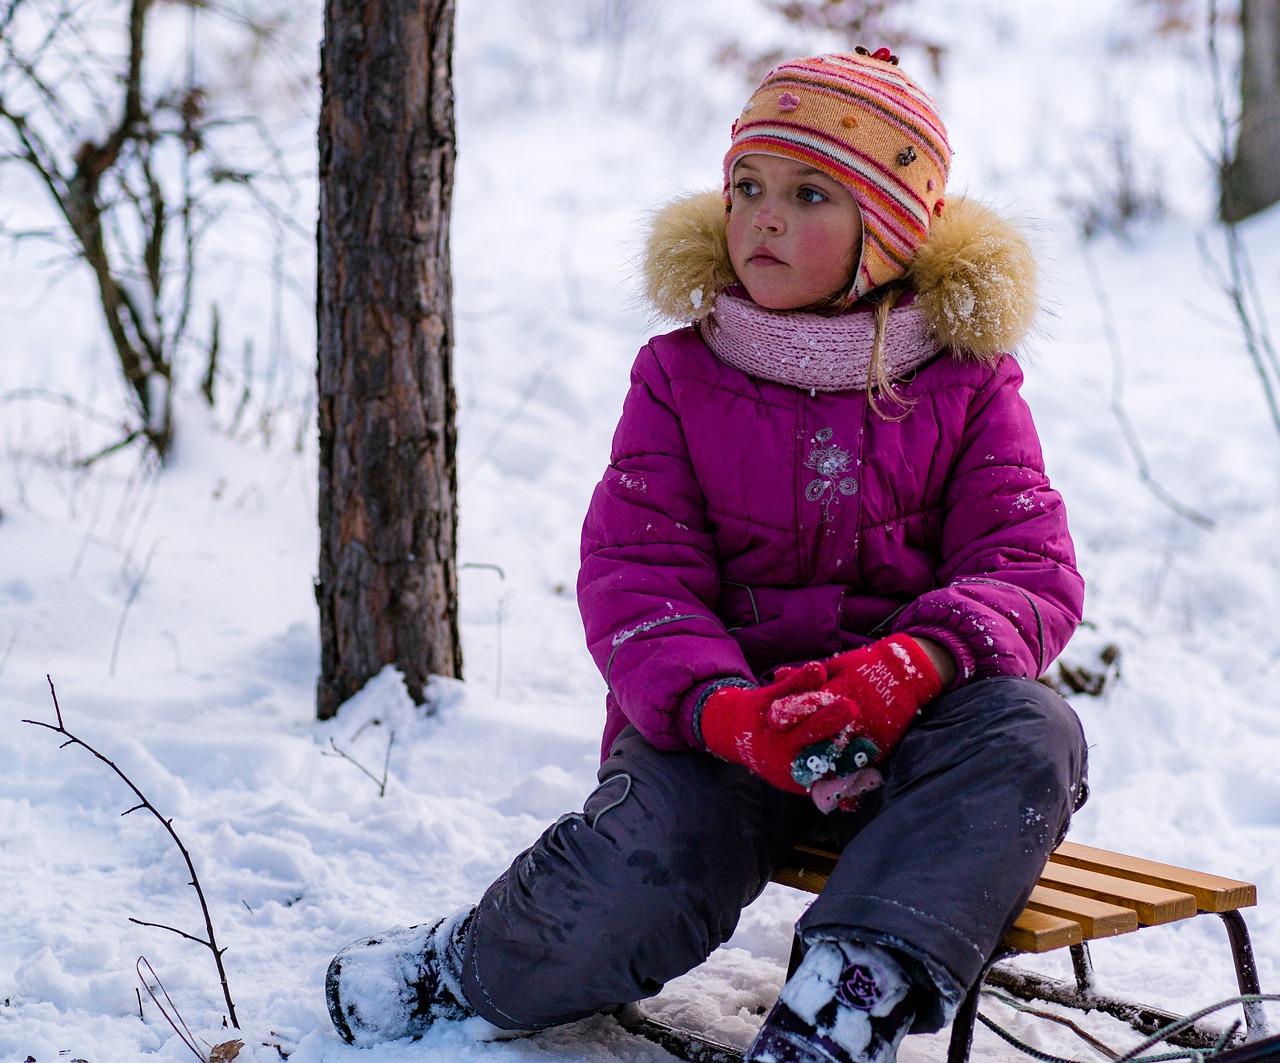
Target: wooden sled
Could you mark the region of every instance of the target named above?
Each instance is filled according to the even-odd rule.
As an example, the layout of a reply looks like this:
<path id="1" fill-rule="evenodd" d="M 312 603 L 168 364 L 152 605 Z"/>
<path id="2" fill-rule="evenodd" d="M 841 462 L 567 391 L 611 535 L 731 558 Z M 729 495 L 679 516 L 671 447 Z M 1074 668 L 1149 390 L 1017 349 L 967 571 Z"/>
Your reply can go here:
<path id="1" fill-rule="evenodd" d="M 1148 1036 L 1177 1021 L 1178 1017 L 1157 1008 L 1107 996 L 1096 990 L 1088 942 L 1206 914 L 1218 915 L 1225 925 L 1241 997 L 1261 995 L 1249 934 L 1239 909 L 1256 905 L 1256 887 L 1252 884 L 1065 841 L 1052 855 L 1025 908 L 961 1006 L 952 1025 L 947 1063 L 967 1063 L 983 985 L 997 986 L 1020 999 L 1047 1001 L 1087 1011 L 1097 1010 L 1119 1018 Z M 637 1010 L 619 1017 L 625 1027 L 691 1063 L 735 1063 L 742 1052 L 650 1019 Z M 815 894 L 822 892 L 839 854 L 799 845 L 773 878 L 781 884 Z M 1006 960 L 1018 954 L 1039 954 L 1062 948 L 1071 950 L 1074 984 L 1008 966 Z M 1221 1045 L 1221 1031 L 1193 1023 L 1167 1039 L 1182 1047 L 1206 1049 Z M 1243 1006 L 1245 1031 L 1229 1043 L 1256 1042 L 1268 1034 L 1261 1001 L 1246 1001 Z M 793 941 L 790 975 L 801 958 L 799 939 Z"/>

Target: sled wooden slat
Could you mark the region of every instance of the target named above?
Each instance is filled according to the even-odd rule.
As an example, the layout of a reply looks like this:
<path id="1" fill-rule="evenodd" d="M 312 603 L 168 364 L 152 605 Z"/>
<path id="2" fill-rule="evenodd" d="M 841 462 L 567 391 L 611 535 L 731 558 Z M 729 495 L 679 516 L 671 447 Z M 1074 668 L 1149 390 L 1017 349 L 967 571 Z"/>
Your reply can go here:
<path id="1" fill-rule="evenodd" d="M 1257 905 L 1256 885 L 1249 883 L 1065 841 L 1050 858 L 1052 862 L 1105 873 L 1191 894 L 1199 911 L 1217 913 Z"/>
<path id="2" fill-rule="evenodd" d="M 1163 924 L 1194 916 L 1198 910 L 1195 899 L 1191 894 L 1118 877 L 1100 872 L 1087 870 L 1051 861 L 1043 871 L 1039 880 L 1041 884 L 1132 909 L 1136 913 L 1139 923 L 1145 926 Z"/>
<path id="3" fill-rule="evenodd" d="M 1050 859 L 1026 907 L 1001 944 L 1017 952 L 1039 953 L 1191 917 L 1202 911 L 1220 913 L 1256 903 L 1256 890 L 1251 884 L 1072 843 L 1063 843 Z M 776 882 L 815 894 L 822 891 L 839 855 L 815 846 L 797 846 L 774 876 Z"/>
<path id="4" fill-rule="evenodd" d="M 1049 913 L 1025 908 L 1004 938 L 1004 944 L 1021 952 L 1040 953 L 1079 944 L 1083 941 L 1083 931 L 1078 921 Z"/>
<path id="5" fill-rule="evenodd" d="M 821 872 L 805 867 L 786 867 L 778 870 L 773 877 L 774 882 L 810 893 L 820 893 L 827 879 L 827 873 Z"/>
<path id="6" fill-rule="evenodd" d="M 1139 924 L 1136 912 L 1130 908 L 1078 895 L 1042 885 L 1036 885 L 1027 903 L 1027 908 L 1077 922 L 1080 926 L 1083 938 L 1092 940 L 1138 930 Z"/>

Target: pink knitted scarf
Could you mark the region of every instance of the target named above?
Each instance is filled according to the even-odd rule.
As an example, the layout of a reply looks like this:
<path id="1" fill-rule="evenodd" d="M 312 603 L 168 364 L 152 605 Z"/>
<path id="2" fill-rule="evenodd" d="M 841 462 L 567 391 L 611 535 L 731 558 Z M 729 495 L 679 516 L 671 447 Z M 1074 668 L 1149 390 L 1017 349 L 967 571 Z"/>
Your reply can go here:
<path id="1" fill-rule="evenodd" d="M 776 311 L 762 308 L 748 298 L 734 294 L 731 289 L 718 294 L 713 315 L 701 331 L 706 342 L 722 361 L 752 376 L 809 390 L 829 392 L 866 389 L 875 329 L 873 312 L 859 312 L 828 316 L 796 311 Z M 911 304 L 891 310 L 885 334 L 883 350 L 885 372 L 890 380 L 898 379 L 932 358 L 940 348 L 922 312 Z"/>

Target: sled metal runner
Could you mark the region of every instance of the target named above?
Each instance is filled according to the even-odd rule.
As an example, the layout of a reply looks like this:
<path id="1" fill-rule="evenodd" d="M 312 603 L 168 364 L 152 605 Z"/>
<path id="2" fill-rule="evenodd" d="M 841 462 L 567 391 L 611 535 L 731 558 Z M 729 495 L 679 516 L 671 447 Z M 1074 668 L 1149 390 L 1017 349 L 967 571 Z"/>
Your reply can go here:
<path id="1" fill-rule="evenodd" d="M 1161 1009 L 1102 994 L 1096 988 L 1088 942 L 1205 914 L 1216 914 L 1225 924 L 1241 996 L 1255 997 L 1261 994 L 1249 933 L 1239 909 L 1256 904 L 1256 887 L 1249 883 L 1065 841 L 1052 855 L 1029 900 L 979 980 L 963 1002 L 952 1024 L 947 1063 L 967 1063 L 983 985 L 997 986 L 1016 998 L 1054 1003 L 1085 1011 L 1101 1011 L 1150 1036 L 1180 1018 Z M 692 1063 L 741 1063 L 742 1052 L 648 1017 L 637 1009 L 619 1018 L 624 1027 Z M 774 876 L 776 882 L 815 894 L 822 890 L 839 854 L 799 845 Z M 1014 955 L 1050 952 L 1060 948 L 1070 949 L 1075 981 L 1069 982 L 1018 969 L 1005 962 Z M 1223 1031 L 1196 1022 L 1167 1037 L 1168 1042 L 1182 1048 L 1211 1049 L 1222 1045 Z M 1243 1005 L 1245 1031 L 1227 1043 L 1237 1045 L 1267 1037 L 1268 1029 L 1260 1001 L 1246 1001 Z M 793 942 L 789 975 L 802 955 L 798 939 Z"/>
<path id="2" fill-rule="evenodd" d="M 1023 970 L 999 961 L 1017 954 L 1002 951 L 985 973 L 983 985 L 997 987 L 1022 1000 L 1054 1003 L 1087 1012 L 1099 1011 L 1121 1020 L 1140 1033 L 1152 1035 L 1179 1021 L 1179 1016 L 1152 1006 L 1098 992 L 1094 982 L 1092 965 L 1087 942 L 1070 946 L 1075 976 L 1074 983 Z M 1261 994 L 1247 929 L 1238 911 L 1218 913 L 1226 924 L 1241 996 L 1256 996 Z M 1202 1023 L 1192 1023 L 1164 1038 L 1167 1043 L 1180 1047 L 1207 1050 L 1221 1046 L 1223 1035 L 1222 1029 Z M 1241 1005 L 1244 1014 L 1245 1032 L 1230 1039 L 1229 1044 L 1238 1045 L 1266 1036 L 1267 1024 L 1259 1002 L 1246 1002 Z M 973 1012 L 966 1020 L 969 1038 L 977 1017 L 975 994 L 964 1002 Z M 968 1052 L 958 1055 L 954 1039 L 949 1061 L 963 1061 Z"/>
<path id="3" fill-rule="evenodd" d="M 742 1063 L 743 1054 L 742 1050 L 709 1039 L 680 1028 L 671 1026 L 646 1015 L 638 1008 L 622 1010 L 617 1017 L 619 1022 L 628 1032 L 646 1038 L 676 1057 L 695 1063 Z"/>

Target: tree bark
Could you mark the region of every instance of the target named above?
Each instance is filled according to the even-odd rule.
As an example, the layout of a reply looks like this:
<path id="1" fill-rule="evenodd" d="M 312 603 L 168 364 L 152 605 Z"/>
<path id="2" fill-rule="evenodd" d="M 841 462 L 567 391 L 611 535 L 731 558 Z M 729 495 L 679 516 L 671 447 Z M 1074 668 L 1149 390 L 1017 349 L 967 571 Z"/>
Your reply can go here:
<path id="1" fill-rule="evenodd" d="M 1241 80 L 1242 110 L 1234 157 L 1224 164 L 1221 183 L 1220 215 L 1224 221 L 1232 223 L 1242 220 L 1280 200 L 1280 0 L 1242 0 L 1241 14 L 1243 41 Z"/>
<path id="2" fill-rule="evenodd" d="M 429 674 L 461 677 L 462 661 L 457 619 L 455 401 L 452 383 L 452 324 L 449 228 L 455 149 L 451 64 L 454 20 L 454 0 L 326 0 L 319 131 L 318 391 L 320 444 L 319 522 L 321 543 L 316 594 L 320 612 L 321 670 L 317 691 L 317 716 L 327 718 L 386 665 L 397 665 L 415 702 L 422 703 Z"/>

